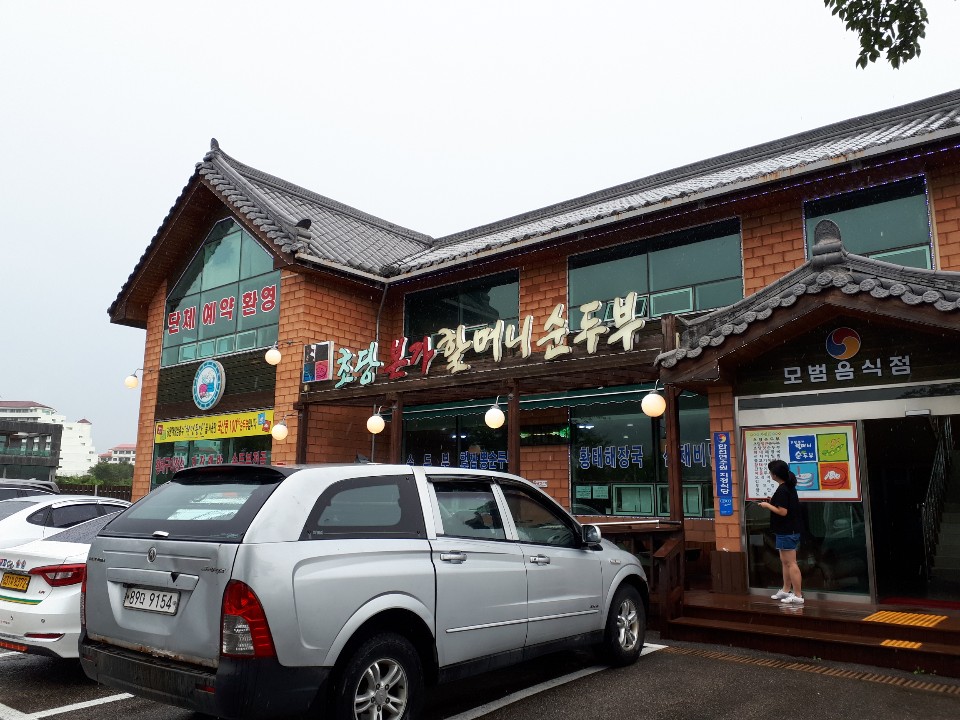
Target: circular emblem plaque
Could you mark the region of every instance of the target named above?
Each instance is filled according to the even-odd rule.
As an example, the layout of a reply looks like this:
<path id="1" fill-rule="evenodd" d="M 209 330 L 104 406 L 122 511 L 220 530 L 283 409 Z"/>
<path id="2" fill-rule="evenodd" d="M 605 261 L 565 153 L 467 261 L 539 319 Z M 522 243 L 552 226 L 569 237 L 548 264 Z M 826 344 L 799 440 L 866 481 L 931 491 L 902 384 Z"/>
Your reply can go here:
<path id="1" fill-rule="evenodd" d="M 200 410 L 208 410 L 216 406 L 223 394 L 225 386 L 225 375 L 223 367 L 218 361 L 209 360 L 202 363 L 197 370 L 193 383 L 192 392 L 194 403 Z"/>

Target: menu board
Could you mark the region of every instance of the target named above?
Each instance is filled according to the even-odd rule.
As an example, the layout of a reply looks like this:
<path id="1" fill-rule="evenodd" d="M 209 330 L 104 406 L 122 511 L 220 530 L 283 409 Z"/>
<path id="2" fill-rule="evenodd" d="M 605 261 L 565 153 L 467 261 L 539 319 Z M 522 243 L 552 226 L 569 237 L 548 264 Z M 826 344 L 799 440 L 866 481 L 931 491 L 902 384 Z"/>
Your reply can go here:
<path id="1" fill-rule="evenodd" d="M 751 500 L 769 499 L 776 490 L 777 484 L 770 476 L 768 466 L 769 461 L 780 459 L 788 463 L 789 468 L 797 477 L 797 490 L 801 500 L 828 501 L 832 500 L 855 501 L 861 500 L 858 466 L 856 424 L 852 423 L 830 423 L 819 425 L 750 427 L 742 429 L 746 491 L 746 499 Z"/>

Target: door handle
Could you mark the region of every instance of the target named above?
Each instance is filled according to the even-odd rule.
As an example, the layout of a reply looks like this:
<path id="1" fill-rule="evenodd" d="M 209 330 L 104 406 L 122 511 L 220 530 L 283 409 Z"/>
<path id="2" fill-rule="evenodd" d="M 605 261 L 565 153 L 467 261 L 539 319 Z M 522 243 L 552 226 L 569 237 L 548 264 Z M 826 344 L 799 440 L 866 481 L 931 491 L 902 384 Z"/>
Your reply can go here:
<path id="1" fill-rule="evenodd" d="M 550 558 L 542 554 L 537 555 L 529 557 L 529 561 L 534 564 L 542 565 L 546 565 L 550 564 Z"/>
<path id="2" fill-rule="evenodd" d="M 448 562 L 456 564 L 460 564 L 466 561 L 467 557 L 466 553 L 458 551 L 454 551 L 452 552 L 441 552 L 440 557 L 441 561 Z"/>

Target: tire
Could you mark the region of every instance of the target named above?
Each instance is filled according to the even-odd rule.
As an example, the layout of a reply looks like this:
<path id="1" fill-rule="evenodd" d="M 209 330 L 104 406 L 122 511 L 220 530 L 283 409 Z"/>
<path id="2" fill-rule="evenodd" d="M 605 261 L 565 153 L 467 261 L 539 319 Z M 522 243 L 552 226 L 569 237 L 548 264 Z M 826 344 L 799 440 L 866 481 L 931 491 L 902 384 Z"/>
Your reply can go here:
<path id="1" fill-rule="evenodd" d="M 625 583 L 620 586 L 615 594 L 609 610 L 601 652 L 605 660 L 614 666 L 624 666 L 634 663 L 638 658 L 643 647 L 646 624 L 645 609 L 639 592 L 631 585 Z"/>
<path id="2" fill-rule="evenodd" d="M 333 689 L 334 705 L 334 719 L 339 720 L 411 720 L 417 717 L 424 693 L 422 664 L 416 650 L 406 638 L 393 632 L 373 636 L 366 640 L 353 652 L 338 675 Z"/>

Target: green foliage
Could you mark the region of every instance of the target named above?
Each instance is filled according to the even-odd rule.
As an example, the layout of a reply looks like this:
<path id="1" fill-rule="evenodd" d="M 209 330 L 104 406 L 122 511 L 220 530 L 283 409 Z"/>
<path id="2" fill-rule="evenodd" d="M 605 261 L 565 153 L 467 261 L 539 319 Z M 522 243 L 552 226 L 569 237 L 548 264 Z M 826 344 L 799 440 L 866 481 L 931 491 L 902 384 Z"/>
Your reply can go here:
<path id="1" fill-rule="evenodd" d="M 119 485 L 132 485 L 134 466 L 127 463 L 112 463 L 100 462 L 92 467 L 89 474 L 78 476 L 57 476 L 56 480 L 59 485 L 92 485 L 99 486 L 108 485 L 112 486 Z"/>
<path id="2" fill-rule="evenodd" d="M 922 0 L 824 0 L 825 7 L 832 8 L 832 13 L 845 22 L 845 27 L 859 34 L 861 50 L 856 65 L 862 68 L 875 61 L 883 54 L 893 68 L 899 68 L 900 64 L 920 55 L 920 39 L 924 37 L 928 19 L 927 11 Z"/>

